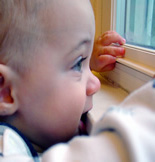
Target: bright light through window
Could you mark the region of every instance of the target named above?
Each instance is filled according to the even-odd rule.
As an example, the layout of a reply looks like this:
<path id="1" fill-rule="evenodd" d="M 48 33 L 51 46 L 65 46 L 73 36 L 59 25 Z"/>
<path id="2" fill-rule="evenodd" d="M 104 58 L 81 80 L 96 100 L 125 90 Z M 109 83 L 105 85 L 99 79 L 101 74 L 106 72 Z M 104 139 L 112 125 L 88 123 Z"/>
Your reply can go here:
<path id="1" fill-rule="evenodd" d="M 116 31 L 125 38 L 126 38 L 128 44 L 131 44 L 145 47 L 155 49 L 155 0 L 117 0 L 117 8 Z"/>

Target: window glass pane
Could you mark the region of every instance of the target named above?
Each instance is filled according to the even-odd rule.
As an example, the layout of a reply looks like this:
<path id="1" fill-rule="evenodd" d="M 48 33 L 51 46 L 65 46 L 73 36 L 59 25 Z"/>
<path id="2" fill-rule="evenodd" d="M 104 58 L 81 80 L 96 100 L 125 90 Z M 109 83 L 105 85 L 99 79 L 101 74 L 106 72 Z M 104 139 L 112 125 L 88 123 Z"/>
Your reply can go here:
<path id="1" fill-rule="evenodd" d="M 116 31 L 124 37 L 126 38 L 128 44 L 132 44 L 145 47 L 154 48 L 155 50 L 155 0 L 117 0 L 117 12 L 116 23 L 117 21 L 116 27 Z"/>

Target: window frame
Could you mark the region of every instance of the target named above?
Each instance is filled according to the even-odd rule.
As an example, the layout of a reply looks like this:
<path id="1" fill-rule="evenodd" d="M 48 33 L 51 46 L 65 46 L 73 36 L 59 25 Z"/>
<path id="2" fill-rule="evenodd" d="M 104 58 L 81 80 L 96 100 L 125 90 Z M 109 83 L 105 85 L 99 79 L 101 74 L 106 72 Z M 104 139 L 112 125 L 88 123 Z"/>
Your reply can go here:
<path id="1" fill-rule="evenodd" d="M 106 77 L 109 81 L 114 82 L 121 86 L 124 89 L 129 92 L 131 92 L 143 85 L 147 82 L 155 78 L 155 51 L 153 50 L 148 49 L 140 47 L 127 44 L 124 45 L 124 46 L 126 50 L 125 58 L 121 59 L 117 59 L 116 67 L 113 71 L 101 73 L 102 76 Z M 116 10 L 117 0 L 95 0 L 99 2 L 100 2 L 102 6 L 101 8 L 102 12 L 101 11 L 102 15 L 100 15 L 101 20 L 100 21 L 102 22 L 97 22 L 96 25 L 101 25 L 101 31 L 96 32 L 99 33 L 97 34 L 106 32 L 104 31 L 112 30 L 116 30 Z M 109 26 L 107 26 L 108 23 Z"/>
<path id="2" fill-rule="evenodd" d="M 153 50 L 146 48 L 141 47 L 128 44 L 123 45 L 125 46 L 126 50 L 126 55 L 125 57 L 138 62 L 155 68 L 155 50 Z M 110 29 L 112 30 L 116 30 L 116 20 L 117 4 L 117 0 L 110 0 L 111 2 L 111 25 Z"/>

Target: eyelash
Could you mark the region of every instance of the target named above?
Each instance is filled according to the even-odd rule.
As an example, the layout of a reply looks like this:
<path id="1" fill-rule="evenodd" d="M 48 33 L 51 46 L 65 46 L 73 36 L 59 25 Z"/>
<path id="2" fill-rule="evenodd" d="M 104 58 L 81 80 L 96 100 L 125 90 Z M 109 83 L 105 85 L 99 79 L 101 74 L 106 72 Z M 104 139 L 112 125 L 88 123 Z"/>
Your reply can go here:
<path id="1" fill-rule="evenodd" d="M 88 57 L 82 58 L 82 57 L 81 55 L 76 61 L 74 65 L 71 69 L 75 71 L 82 72 L 82 71 L 81 68 L 82 70 L 82 66 L 83 60 L 84 62 L 87 58 Z"/>

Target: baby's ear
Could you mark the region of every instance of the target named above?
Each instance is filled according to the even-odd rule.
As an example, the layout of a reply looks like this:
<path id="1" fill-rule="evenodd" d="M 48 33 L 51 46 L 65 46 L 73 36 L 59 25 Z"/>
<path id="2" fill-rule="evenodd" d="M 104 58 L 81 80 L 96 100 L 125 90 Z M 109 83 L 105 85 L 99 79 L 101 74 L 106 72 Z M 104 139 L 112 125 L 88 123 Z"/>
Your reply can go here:
<path id="1" fill-rule="evenodd" d="M 15 75 L 14 71 L 9 67 L 5 65 L 1 64 L 0 65 L 0 116 L 8 116 L 13 114 L 17 111 L 18 107 L 18 106 L 16 98 L 16 90 L 15 86 L 16 87 L 14 83 L 15 81 L 16 76 Z"/>

